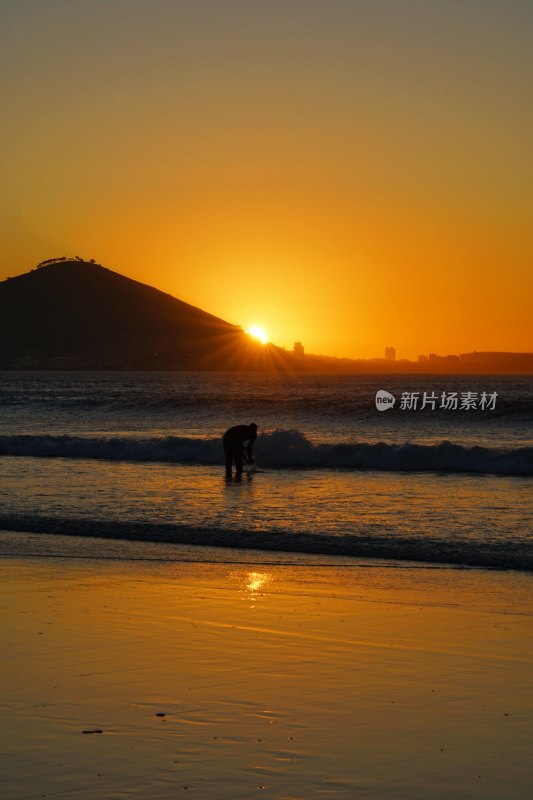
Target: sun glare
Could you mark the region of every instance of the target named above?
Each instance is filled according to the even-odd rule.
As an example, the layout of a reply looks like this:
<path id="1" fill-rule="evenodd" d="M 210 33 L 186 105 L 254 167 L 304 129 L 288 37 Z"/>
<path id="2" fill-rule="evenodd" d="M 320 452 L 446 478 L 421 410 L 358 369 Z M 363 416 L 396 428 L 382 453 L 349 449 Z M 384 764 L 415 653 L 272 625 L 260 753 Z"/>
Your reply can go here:
<path id="1" fill-rule="evenodd" d="M 267 344 L 268 338 L 266 331 L 262 328 L 256 325 L 253 325 L 246 330 L 246 333 L 252 337 L 259 340 L 263 344 Z"/>

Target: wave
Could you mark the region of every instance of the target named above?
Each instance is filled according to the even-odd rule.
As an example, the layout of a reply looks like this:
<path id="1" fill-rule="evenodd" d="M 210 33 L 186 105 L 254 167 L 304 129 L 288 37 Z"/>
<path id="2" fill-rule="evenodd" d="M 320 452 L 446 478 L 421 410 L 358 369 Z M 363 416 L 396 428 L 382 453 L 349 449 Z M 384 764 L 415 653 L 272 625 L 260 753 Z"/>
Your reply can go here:
<path id="1" fill-rule="evenodd" d="M 325 534 L 305 532 L 291 533 L 282 530 L 257 533 L 252 530 L 235 530 L 216 527 L 196 527 L 172 523 L 70 518 L 0 513 L 0 530 L 125 540 L 271 551 L 366 558 L 451 565 L 458 567 L 476 567 L 507 570 L 533 571 L 533 549 L 525 544 L 496 542 L 453 541 L 434 538 L 420 539 L 395 536 L 346 535 L 332 537 Z"/>
<path id="2" fill-rule="evenodd" d="M 353 443 L 327 444 L 314 444 L 299 430 L 277 430 L 270 433 L 262 434 L 256 445 L 256 457 L 260 466 L 272 469 L 343 469 L 412 472 L 426 471 L 527 476 L 533 475 L 533 447 L 505 449 L 476 446 L 469 447 L 445 441 L 436 444 Z M 186 464 L 215 465 L 223 462 L 220 438 L 158 437 L 107 437 L 35 435 L 0 435 L 0 455 L 47 458 L 55 457 L 120 461 L 165 462 Z"/>

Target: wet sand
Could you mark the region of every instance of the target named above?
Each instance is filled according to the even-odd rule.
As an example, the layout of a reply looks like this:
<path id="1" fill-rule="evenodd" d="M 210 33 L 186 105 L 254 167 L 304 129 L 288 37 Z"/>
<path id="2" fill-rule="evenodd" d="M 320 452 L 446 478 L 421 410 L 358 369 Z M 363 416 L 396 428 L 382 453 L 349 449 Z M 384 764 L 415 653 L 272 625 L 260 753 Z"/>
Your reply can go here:
<path id="1" fill-rule="evenodd" d="M 326 566 L 269 564 L 264 555 L 255 563 L 161 563 L 20 557 L 0 559 L 3 654 L 0 671 L 3 721 L 0 748 L 3 795 L 7 800 L 38 798 L 149 798 L 153 800 L 190 796 L 215 800 L 262 797 L 289 800 L 316 798 L 392 798 L 404 800 L 515 799 L 528 797 L 532 782 L 533 708 L 532 577 L 525 574 L 386 565 L 374 561 Z"/>

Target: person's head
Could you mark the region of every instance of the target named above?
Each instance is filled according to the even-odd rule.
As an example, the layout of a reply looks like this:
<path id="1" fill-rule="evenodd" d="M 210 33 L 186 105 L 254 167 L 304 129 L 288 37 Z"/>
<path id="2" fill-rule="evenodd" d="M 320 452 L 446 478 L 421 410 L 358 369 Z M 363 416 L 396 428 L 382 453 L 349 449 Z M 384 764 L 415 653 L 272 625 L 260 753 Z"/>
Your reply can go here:
<path id="1" fill-rule="evenodd" d="M 253 423 L 252 423 L 248 425 L 248 427 L 253 434 L 256 435 L 257 433 L 258 428 L 257 424 Z"/>

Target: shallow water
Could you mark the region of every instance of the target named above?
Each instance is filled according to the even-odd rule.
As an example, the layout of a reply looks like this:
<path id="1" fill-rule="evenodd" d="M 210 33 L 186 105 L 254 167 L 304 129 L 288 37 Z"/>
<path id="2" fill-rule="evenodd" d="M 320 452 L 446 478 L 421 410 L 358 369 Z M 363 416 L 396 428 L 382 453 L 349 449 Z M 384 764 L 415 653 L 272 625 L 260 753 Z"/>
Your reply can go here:
<path id="1" fill-rule="evenodd" d="M 183 542 L 253 548 L 402 559 L 530 570 L 533 566 L 531 493 L 533 381 L 529 377 L 459 376 L 285 376 L 167 373 L 3 373 L 1 377 L 0 460 L 2 469 L 0 527 L 15 530 Z M 495 410 L 376 410 L 374 399 L 377 388 L 388 388 L 400 398 L 402 391 L 497 392 Z M 261 424 L 254 455 L 263 471 L 229 484 L 224 481 L 220 435 L 228 425 L 253 418 Z"/>
<path id="2" fill-rule="evenodd" d="M 207 467 L 56 459 L 52 460 L 3 457 L 0 526 L 5 529 L 137 538 L 266 549 L 356 555 L 524 569 L 532 569 L 530 481 L 525 478 L 393 473 L 321 471 L 309 472 L 280 470 L 248 476 L 240 482 L 227 483 L 218 467 Z"/>

